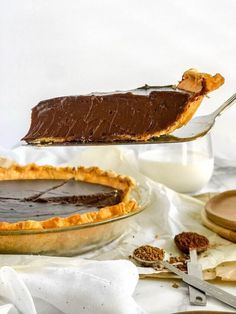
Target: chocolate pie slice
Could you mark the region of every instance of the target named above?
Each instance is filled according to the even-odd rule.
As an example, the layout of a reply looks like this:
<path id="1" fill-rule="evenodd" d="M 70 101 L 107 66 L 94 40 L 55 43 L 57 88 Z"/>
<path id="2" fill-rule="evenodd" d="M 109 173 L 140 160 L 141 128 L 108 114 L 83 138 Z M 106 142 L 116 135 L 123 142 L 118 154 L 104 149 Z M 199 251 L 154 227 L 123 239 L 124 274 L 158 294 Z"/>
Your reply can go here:
<path id="1" fill-rule="evenodd" d="M 25 166 L 13 165 L 7 168 L 0 168 L 0 230 L 28 230 L 56 228 L 73 226 L 101 221 L 124 215 L 136 210 L 138 206 L 135 200 L 129 198 L 129 193 L 135 185 L 134 181 L 129 177 L 119 175 L 113 172 L 104 171 L 96 167 L 86 168 L 82 167 L 76 168 L 65 168 L 46 166 L 38 166 L 34 164 Z"/>
<path id="2" fill-rule="evenodd" d="M 147 141 L 154 137 L 172 133 L 175 129 L 179 128 L 188 122 L 196 111 L 205 95 L 221 86 L 224 82 L 224 78 L 219 74 L 212 76 L 192 69 L 185 72 L 180 83 L 176 86 L 167 86 L 159 87 L 146 85 L 140 88 L 128 91 L 109 93 L 94 93 L 89 95 L 79 96 L 65 96 L 42 101 L 32 109 L 31 124 L 29 131 L 23 139 L 28 143 L 33 144 L 58 143 L 79 142 L 83 143 L 90 142 L 112 142 L 125 140 L 140 141 Z"/>

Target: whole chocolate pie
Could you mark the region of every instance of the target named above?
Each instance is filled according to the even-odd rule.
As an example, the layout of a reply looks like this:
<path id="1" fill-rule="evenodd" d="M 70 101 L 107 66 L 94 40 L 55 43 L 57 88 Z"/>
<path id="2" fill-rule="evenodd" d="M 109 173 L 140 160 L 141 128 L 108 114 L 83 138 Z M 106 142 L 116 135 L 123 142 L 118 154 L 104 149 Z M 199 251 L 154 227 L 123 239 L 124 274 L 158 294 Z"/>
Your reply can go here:
<path id="1" fill-rule="evenodd" d="M 69 96 L 54 98 L 42 101 L 32 109 L 31 125 L 29 130 L 23 139 L 27 142 L 33 144 L 57 143 L 80 142 L 112 142 L 125 140 L 146 141 L 152 138 L 171 133 L 185 124 L 190 120 L 206 94 L 216 89 L 223 84 L 224 78 L 219 74 L 212 76 L 192 69 L 185 72 L 180 83 L 176 86 L 167 86 L 159 87 L 146 85 L 140 88 L 128 91 L 109 93 L 94 93 L 89 95 L 79 96 Z"/>
<path id="2" fill-rule="evenodd" d="M 7 230 L 28 230 L 56 228 L 73 226 L 106 220 L 110 218 L 121 216 L 136 210 L 138 206 L 135 200 L 129 198 L 129 193 L 136 183 L 129 177 L 119 175 L 113 172 L 104 171 L 96 167 L 86 168 L 83 167 L 73 168 L 45 166 L 38 166 L 34 164 L 25 166 L 13 165 L 7 168 L 0 168 L 0 231 Z"/>

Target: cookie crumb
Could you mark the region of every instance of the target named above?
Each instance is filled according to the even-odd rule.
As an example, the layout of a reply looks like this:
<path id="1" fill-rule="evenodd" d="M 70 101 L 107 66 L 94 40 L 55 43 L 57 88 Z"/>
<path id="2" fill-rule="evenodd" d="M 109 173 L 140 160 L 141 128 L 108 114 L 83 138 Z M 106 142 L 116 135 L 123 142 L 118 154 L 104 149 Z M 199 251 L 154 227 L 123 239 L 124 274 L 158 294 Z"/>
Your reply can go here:
<path id="1" fill-rule="evenodd" d="M 169 261 L 170 264 L 172 264 L 180 270 L 186 272 L 187 272 L 187 261 L 189 260 L 189 256 L 187 255 L 184 255 L 180 256 L 170 256 Z"/>
<path id="2" fill-rule="evenodd" d="M 175 281 L 172 285 L 172 287 L 177 289 L 178 287 L 179 289 L 179 286 Z"/>

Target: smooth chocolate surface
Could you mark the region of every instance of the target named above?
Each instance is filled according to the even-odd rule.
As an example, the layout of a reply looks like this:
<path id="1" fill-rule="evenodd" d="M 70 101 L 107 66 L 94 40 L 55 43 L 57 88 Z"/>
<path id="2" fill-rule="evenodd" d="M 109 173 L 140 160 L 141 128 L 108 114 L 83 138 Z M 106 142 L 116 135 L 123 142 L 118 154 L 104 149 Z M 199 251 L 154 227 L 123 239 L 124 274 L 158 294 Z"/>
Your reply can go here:
<path id="1" fill-rule="evenodd" d="M 0 181 L 0 198 L 15 199 L 33 198 L 34 197 L 41 194 L 42 193 L 49 190 L 61 185 L 65 183 L 65 181 L 63 180 L 10 180 L 6 180 L 4 181 Z"/>
<path id="2" fill-rule="evenodd" d="M 122 195 L 121 191 L 101 185 L 71 180 L 67 181 L 59 180 L 10 180 L 8 181 L 0 181 L 0 221 L 13 222 L 27 220 L 43 220 L 58 216 L 65 217 L 77 213 L 82 213 L 90 211 L 98 211 L 100 207 L 117 204 L 121 201 Z"/>
<path id="3" fill-rule="evenodd" d="M 65 204 L 51 203 L 49 204 L 32 202 L 28 202 L 17 200 L 12 200 L 0 199 L 0 221 L 9 222 L 13 222 L 31 220 L 35 220 L 37 221 L 49 219 L 53 217 L 67 217 L 73 214 L 79 213 L 80 214 L 90 211 L 97 211 L 100 209 L 95 206 L 87 207 L 89 206 L 83 206 L 72 204 Z"/>
<path id="4" fill-rule="evenodd" d="M 99 207 L 102 206 L 113 205 L 111 204 L 117 203 L 121 201 L 121 195 L 120 191 L 105 186 L 83 182 L 73 181 L 75 180 L 71 180 L 57 188 L 49 191 L 42 194 L 34 200 L 37 202 L 45 202 L 65 204 L 85 204 L 90 205 L 94 204 Z"/>
<path id="5" fill-rule="evenodd" d="M 125 135 L 136 136 L 142 136 L 146 134 L 152 134 L 166 128 L 170 125 L 174 123 L 184 110 L 192 94 L 172 87 L 149 87 L 145 87 L 127 92 L 118 92 L 111 94 L 95 94 L 84 96 L 69 96 L 56 98 L 43 101 L 33 108 L 32 112 L 30 129 L 28 133 L 23 139 L 30 143 L 38 139 L 56 139 L 66 141 L 75 141 L 82 142 L 91 141 L 95 142 L 104 141 L 113 141 Z"/>

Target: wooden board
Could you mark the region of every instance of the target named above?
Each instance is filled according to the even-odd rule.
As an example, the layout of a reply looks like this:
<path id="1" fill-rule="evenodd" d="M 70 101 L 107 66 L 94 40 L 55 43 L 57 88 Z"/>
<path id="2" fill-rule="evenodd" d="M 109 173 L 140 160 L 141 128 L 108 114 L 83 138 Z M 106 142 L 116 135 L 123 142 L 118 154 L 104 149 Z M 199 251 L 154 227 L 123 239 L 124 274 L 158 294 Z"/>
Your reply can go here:
<path id="1" fill-rule="evenodd" d="M 223 227 L 231 230 L 236 231 L 236 190 L 230 190 L 232 191 L 227 191 L 219 194 L 213 197 L 209 200 L 207 202 L 205 206 L 205 209 L 207 217 L 214 223 Z"/>
<path id="2" fill-rule="evenodd" d="M 225 228 L 216 224 L 207 217 L 205 209 L 203 209 L 201 213 L 201 218 L 204 225 L 214 232 L 226 239 L 236 243 L 236 232 L 232 230 Z"/>

